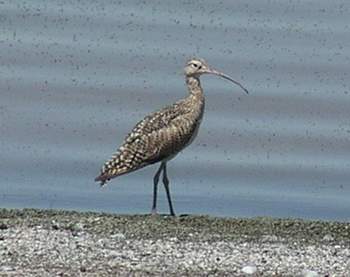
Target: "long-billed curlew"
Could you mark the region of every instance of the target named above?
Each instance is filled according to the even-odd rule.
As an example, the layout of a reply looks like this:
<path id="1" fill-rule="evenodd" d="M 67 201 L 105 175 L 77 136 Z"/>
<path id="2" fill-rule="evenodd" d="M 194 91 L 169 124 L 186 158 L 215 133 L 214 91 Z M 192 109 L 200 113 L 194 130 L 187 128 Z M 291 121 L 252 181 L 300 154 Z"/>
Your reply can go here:
<path id="1" fill-rule="evenodd" d="M 171 199 L 169 188 L 169 180 L 167 176 L 167 162 L 174 157 L 194 140 L 197 134 L 203 115 L 205 100 L 199 77 L 203 74 L 213 74 L 224 78 L 234 83 L 239 86 L 247 93 L 249 92 L 239 83 L 228 76 L 220 72 L 210 68 L 204 60 L 200 59 L 191 59 L 187 63 L 184 69 L 185 76 L 189 94 L 186 98 L 180 100 L 175 103 L 149 115 L 139 122 L 127 136 L 123 144 L 113 156 L 104 165 L 99 176 L 94 181 L 100 181 L 101 187 L 108 181 L 113 178 L 136 170 L 148 165 L 161 162 L 160 166 L 154 177 L 152 214 L 156 214 L 158 181 L 161 173 L 163 172 L 163 182 L 165 189 L 171 215 L 175 215 Z"/>

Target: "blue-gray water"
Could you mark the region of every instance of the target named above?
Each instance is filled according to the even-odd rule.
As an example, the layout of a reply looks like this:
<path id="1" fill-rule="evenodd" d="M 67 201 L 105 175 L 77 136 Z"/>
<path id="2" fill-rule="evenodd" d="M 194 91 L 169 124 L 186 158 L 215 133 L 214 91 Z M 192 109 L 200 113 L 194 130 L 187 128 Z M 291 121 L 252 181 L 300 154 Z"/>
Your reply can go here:
<path id="1" fill-rule="evenodd" d="M 31 207 L 105 211 L 120 213 L 146 213 L 150 211 L 152 192 L 152 179 L 157 167 L 151 166 L 113 180 L 106 188 L 101 189 L 93 181 L 105 160 L 110 157 L 136 122 L 145 115 L 187 95 L 181 68 L 190 56 L 204 57 L 210 65 L 234 77 L 251 91 L 248 96 L 230 83 L 215 77 L 203 76 L 202 83 L 207 99 L 206 111 L 199 134 L 195 142 L 169 163 L 168 170 L 175 209 L 178 213 L 208 214 L 223 216 L 258 216 L 295 217 L 350 221 L 350 78 L 350 4 L 346 1 L 160 1 L 6 1 L 0 1 L 0 174 L 0 207 Z M 159 203 L 161 212 L 168 212 L 164 190 L 160 186 Z"/>

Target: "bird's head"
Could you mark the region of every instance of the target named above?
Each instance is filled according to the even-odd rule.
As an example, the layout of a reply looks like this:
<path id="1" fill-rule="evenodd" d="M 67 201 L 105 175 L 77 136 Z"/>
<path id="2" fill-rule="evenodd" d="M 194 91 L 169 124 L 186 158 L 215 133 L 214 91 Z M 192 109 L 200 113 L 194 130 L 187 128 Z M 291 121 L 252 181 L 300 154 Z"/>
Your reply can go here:
<path id="1" fill-rule="evenodd" d="M 186 77 L 187 76 L 199 76 L 202 74 L 206 73 L 209 69 L 209 67 L 207 63 L 202 59 L 193 58 L 188 61 L 184 69 Z"/>
<path id="2" fill-rule="evenodd" d="M 188 77 L 193 77 L 198 78 L 203 74 L 211 74 L 219 76 L 228 80 L 234 83 L 239 86 L 248 94 L 248 90 L 243 87 L 240 83 L 234 80 L 229 76 L 223 73 L 213 69 L 209 67 L 209 65 L 202 59 L 197 58 L 193 58 L 188 61 L 184 69 L 185 76 Z"/>

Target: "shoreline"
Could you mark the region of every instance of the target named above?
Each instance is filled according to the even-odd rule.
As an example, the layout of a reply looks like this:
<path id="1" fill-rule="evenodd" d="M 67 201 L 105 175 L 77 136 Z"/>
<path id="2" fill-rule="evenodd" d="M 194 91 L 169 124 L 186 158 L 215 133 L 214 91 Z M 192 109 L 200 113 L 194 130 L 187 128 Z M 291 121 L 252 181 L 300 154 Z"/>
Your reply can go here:
<path id="1" fill-rule="evenodd" d="M 231 275 L 236 276 L 248 275 L 253 276 L 341 276 L 350 274 L 350 223 L 292 219 L 275 219 L 264 217 L 247 219 L 235 218 L 221 218 L 206 216 L 181 216 L 121 215 L 101 213 L 29 209 L 0 209 L 0 276 L 50 276 L 59 274 L 63 276 L 81 275 L 88 276 L 106 276 L 110 275 L 125 276 L 154 276 L 158 275 L 213 276 Z"/>

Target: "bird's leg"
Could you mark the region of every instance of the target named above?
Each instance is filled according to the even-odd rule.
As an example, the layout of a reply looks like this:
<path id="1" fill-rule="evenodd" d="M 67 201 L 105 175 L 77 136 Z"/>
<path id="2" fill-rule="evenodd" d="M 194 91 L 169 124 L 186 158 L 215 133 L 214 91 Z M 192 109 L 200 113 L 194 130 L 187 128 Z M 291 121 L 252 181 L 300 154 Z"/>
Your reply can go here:
<path id="1" fill-rule="evenodd" d="M 160 174 L 163 169 L 164 166 L 162 162 L 154 177 L 154 182 L 153 199 L 153 203 L 151 213 L 153 214 L 157 214 L 157 207 L 156 209 L 157 201 L 157 191 L 158 185 Z"/>
<path id="2" fill-rule="evenodd" d="M 169 180 L 167 176 L 166 163 L 164 163 L 163 172 L 163 182 L 166 192 L 169 205 L 170 212 L 171 216 L 175 216 L 175 213 L 173 208 L 170 194 L 169 185 Z"/>

